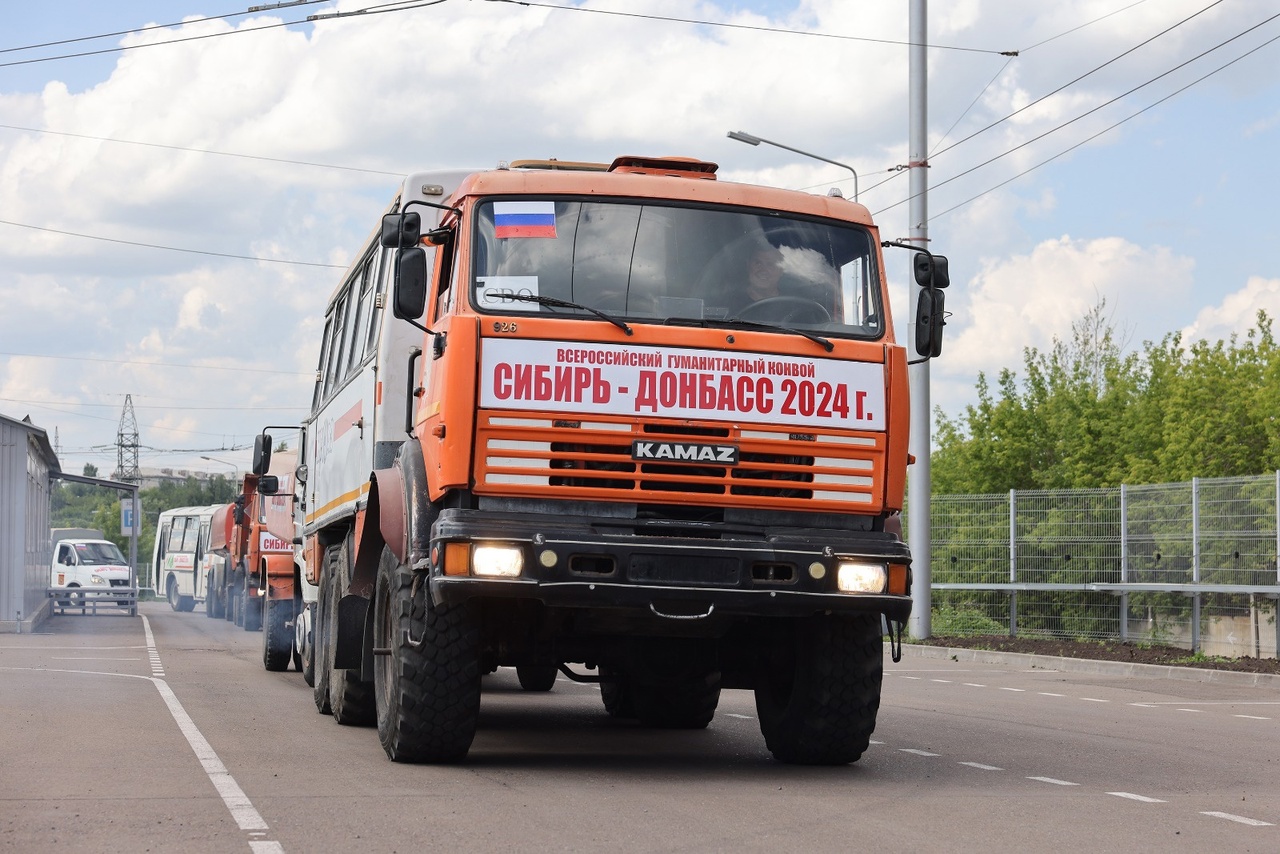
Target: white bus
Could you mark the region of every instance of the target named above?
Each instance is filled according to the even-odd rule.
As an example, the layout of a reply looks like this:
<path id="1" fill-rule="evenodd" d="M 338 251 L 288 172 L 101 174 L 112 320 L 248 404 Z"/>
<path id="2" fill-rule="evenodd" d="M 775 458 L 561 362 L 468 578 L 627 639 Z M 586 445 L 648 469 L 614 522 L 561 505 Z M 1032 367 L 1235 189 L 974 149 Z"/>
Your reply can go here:
<path id="1" fill-rule="evenodd" d="M 210 527 L 212 515 L 226 504 L 217 504 L 208 506 L 175 508 L 161 513 L 158 522 L 152 562 L 155 574 L 154 590 L 157 597 L 164 596 L 174 611 L 192 611 L 197 603 L 204 602 L 207 583 L 208 562 L 204 560 L 209 543 Z"/>

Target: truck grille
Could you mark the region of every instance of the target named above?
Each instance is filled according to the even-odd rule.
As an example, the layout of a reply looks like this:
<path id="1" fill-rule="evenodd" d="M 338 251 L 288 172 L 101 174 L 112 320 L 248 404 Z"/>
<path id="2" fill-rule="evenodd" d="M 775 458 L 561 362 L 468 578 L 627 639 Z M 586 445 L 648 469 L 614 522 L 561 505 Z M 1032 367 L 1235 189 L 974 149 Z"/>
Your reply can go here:
<path id="1" fill-rule="evenodd" d="M 805 433 L 787 428 L 744 428 L 651 420 L 639 423 L 597 416 L 582 421 L 498 414 L 486 411 L 478 413 L 476 492 L 482 494 L 552 498 L 671 503 L 675 492 L 685 504 L 848 511 L 852 505 L 865 512 L 877 512 L 883 489 L 885 438 L 881 433 Z M 688 463 L 632 459 L 635 440 L 735 446 L 738 451 L 736 464 Z"/>

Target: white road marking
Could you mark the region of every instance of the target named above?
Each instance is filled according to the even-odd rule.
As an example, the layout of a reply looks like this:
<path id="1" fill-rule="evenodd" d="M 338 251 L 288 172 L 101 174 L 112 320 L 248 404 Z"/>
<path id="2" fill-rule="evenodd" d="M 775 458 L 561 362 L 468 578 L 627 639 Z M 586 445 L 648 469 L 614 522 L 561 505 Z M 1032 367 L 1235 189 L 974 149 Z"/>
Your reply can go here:
<path id="1" fill-rule="evenodd" d="M 1225 819 L 1231 821 L 1251 826 L 1274 826 L 1273 823 L 1245 817 L 1218 811 L 1203 811 L 1201 814 L 1208 816 Z"/>
<path id="2" fill-rule="evenodd" d="M 965 686 L 983 688 L 988 687 L 984 684 L 974 683 L 963 683 Z"/>
<path id="3" fill-rule="evenodd" d="M 941 755 L 939 754 L 918 749 L 904 748 L 900 748 L 899 751 L 924 757 L 936 757 Z"/>
<path id="4" fill-rule="evenodd" d="M 269 827 L 200 731 L 165 681 L 153 677 L 152 681 L 211 782 L 239 827 L 243 831 L 266 831 Z M 254 854 L 275 854 L 284 850 L 277 841 L 250 841 Z M 159 655 L 147 615 L 141 615 L 149 652 L 155 668 Z"/>
<path id="5" fill-rule="evenodd" d="M 754 720 L 755 718 L 751 716 L 733 713 L 725 713 L 725 716 L 745 720 Z"/>
<path id="6" fill-rule="evenodd" d="M 905 675 L 900 678 L 912 680 L 920 680 L 921 678 L 922 677 L 912 676 L 905 676 Z"/>
<path id="7" fill-rule="evenodd" d="M 883 745 L 884 743 L 883 741 L 873 740 L 869 740 L 869 744 L 874 745 Z"/>
<path id="8" fill-rule="evenodd" d="M 1198 709 L 1183 708 L 1179 708 L 1176 710 L 1182 712 L 1196 713 L 1200 713 L 1203 711 Z"/>
<path id="9" fill-rule="evenodd" d="M 1157 707 L 1153 704 L 1143 703 L 1130 703 L 1129 705 L 1134 707 L 1145 708 L 1153 708 Z"/>
<path id="10" fill-rule="evenodd" d="M 1046 692 L 1037 692 L 1043 696 L 1056 697 L 1061 698 L 1066 696 L 1064 694 L 1047 692 Z"/>
<path id="11" fill-rule="evenodd" d="M 1017 688 L 1009 687 L 1000 687 L 997 689 L 1012 692 L 1025 692 L 1026 689 Z"/>
<path id="12" fill-rule="evenodd" d="M 940 679 L 935 679 L 930 680 L 930 681 L 937 683 L 951 684 L 952 680 Z"/>
<path id="13" fill-rule="evenodd" d="M 1078 786 L 1079 784 L 1074 782 L 1066 781 L 1054 778 L 1038 776 L 1030 776 L 1026 779 L 1062 786 Z"/>
<path id="14" fill-rule="evenodd" d="M 102 657 L 51 657 L 50 660 L 63 661 L 137 661 L 141 659 L 135 657 L 124 658 Z"/>
<path id="15" fill-rule="evenodd" d="M 1100 703 L 1109 703 L 1110 701 L 1105 699 L 1101 699 L 1088 697 L 1081 697 L 1080 700 L 1084 701 Z"/>
<path id="16" fill-rule="evenodd" d="M 1165 803 L 1168 801 L 1126 792 L 1108 792 L 1107 794 L 1144 803 Z"/>
<path id="17" fill-rule="evenodd" d="M 1239 714 L 1235 714 L 1234 717 L 1247 719 L 1258 720 L 1272 720 L 1268 717 L 1258 716 Z"/>
<path id="18" fill-rule="evenodd" d="M 975 762 L 959 762 L 959 764 L 981 770 L 992 771 L 1003 771 L 1004 769 L 999 767 Z"/>

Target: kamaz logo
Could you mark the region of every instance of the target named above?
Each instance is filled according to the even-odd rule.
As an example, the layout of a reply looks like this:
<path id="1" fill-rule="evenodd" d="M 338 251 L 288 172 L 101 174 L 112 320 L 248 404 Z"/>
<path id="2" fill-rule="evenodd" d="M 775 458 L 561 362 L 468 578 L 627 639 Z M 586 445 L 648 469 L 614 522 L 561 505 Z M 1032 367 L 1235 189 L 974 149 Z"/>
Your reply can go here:
<path id="1" fill-rule="evenodd" d="M 738 461 L 738 447 L 730 445 L 717 445 L 686 443 L 655 442 L 638 440 L 633 442 L 632 451 L 632 458 L 636 460 L 645 460 L 736 465 Z"/>

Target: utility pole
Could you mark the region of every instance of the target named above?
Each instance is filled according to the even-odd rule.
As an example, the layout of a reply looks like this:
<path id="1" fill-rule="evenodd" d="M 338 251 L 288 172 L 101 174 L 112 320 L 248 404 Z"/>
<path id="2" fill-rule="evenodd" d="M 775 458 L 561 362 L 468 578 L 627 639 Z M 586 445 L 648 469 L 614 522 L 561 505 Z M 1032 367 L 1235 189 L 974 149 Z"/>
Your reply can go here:
<path id="1" fill-rule="evenodd" d="M 909 450 L 916 458 L 908 473 L 908 537 L 912 558 L 913 585 L 912 589 L 913 605 L 909 623 L 912 638 L 923 639 L 931 636 L 931 436 L 930 363 L 926 358 L 909 368 L 911 415 Z M 909 233 L 908 242 L 922 249 L 928 248 L 928 193 L 927 68 L 927 0 L 910 0 L 909 15 Z M 912 283 L 910 309 L 913 331 L 921 286 Z"/>

